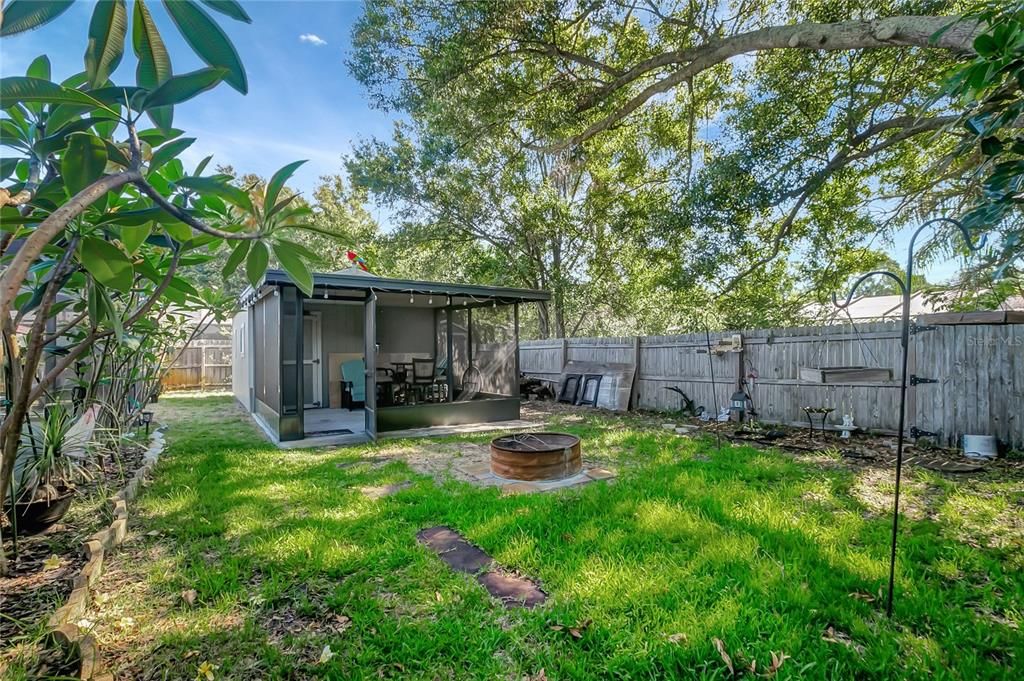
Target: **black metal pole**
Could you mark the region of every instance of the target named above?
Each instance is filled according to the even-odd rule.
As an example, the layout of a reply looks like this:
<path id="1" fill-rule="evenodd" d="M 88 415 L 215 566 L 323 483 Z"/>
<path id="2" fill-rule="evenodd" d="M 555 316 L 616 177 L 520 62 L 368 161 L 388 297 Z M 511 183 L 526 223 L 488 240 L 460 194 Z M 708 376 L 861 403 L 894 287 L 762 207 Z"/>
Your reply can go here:
<path id="1" fill-rule="evenodd" d="M 910 324 L 909 320 L 911 295 L 910 278 L 910 268 L 908 264 L 908 274 L 903 296 L 901 343 L 902 347 L 902 361 L 900 395 L 900 404 L 897 441 L 897 456 L 895 478 L 889 576 L 886 607 L 887 617 L 891 618 L 893 611 L 893 602 L 896 552 L 897 548 L 899 512 L 899 503 L 905 433 L 907 377 L 909 348 Z"/>
<path id="2" fill-rule="evenodd" d="M 892 278 L 900 287 L 903 298 L 901 318 L 902 324 L 901 340 L 902 356 L 899 415 L 897 441 L 897 459 L 896 464 L 888 588 L 886 600 L 886 616 L 891 618 L 893 613 L 895 570 L 895 563 L 898 540 L 899 516 L 899 502 L 901 485 L 906 415 L 906 395 L 908 384 L 909 339 L 911 335 L 910 306 L 912 294 L 914 248 L 917 236 L 927 227 L 942 222 L 948 222 L 958 228 L 968 249 L 973 252 L 982 248 L 985 242 L 984 236 L 976 246 L 965 227 L 958 221 L 951 218 L 941 217 L 924 222 L 913 234 L 909 243 L 905 279 L 887 271 L 876 271 L 867 273 L 858 279 L 851 288 L 845 303 L 840 305 L 833 294 L 833 304 L 841 308 L 848 307 L 861 283 L 872 276 L 880 275 Z"/>

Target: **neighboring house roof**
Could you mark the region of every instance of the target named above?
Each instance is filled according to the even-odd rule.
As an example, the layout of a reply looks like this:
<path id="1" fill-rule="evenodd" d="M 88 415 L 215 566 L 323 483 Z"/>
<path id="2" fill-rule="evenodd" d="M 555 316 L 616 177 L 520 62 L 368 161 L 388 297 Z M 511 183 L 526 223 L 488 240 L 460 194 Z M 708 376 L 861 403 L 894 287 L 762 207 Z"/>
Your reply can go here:
<path id="1" fill-rule="evenodd" d="M 900 318 L 902 313 L 902 295 L 886 295 L 884 296 L 865 296 L 854 299 L 845 311 L 828 306 L 813 304 L 804 309 L 806 313 L 814 317 L 826 316 L 833 319 L 846 319 L 851 318 L 855 321 L 880 321 Z M 911 317 L 948 311 L 948 306 L 941 297 L 928 298 L 922 293 L 916 293 L 911 296 L 910 313 Z M 1018 296 L 1007 299 L 998 309 L 1004 310 L 1024 310 L 1024 298 Z"/>
<path id="2" fill-rule="evenodd" d="M 460 299 L 467 299 L 476 304 L 496 302 L 503 304 L 525 302 L 548 301 L 551 295 L 545 291 L 506 287 L 386 278 L 355 269 L 334 273 L 314 273 L 314 290 L 322 291 L 343 290 L 412 295 L 447 296 Z M 295 285 L 287 273 L 280 270 L 267 270 L 256 289 L 248 288 L 240 295 L 244 306 L 250 304 L 256 296 L 256 292 L 267 285 Z"/>

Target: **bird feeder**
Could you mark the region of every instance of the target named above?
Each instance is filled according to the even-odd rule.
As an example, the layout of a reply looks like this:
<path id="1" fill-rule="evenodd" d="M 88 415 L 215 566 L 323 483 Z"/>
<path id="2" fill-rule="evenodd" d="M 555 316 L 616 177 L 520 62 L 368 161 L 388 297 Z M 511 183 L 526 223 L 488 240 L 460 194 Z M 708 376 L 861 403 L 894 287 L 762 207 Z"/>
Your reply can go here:
<path id="1" fill-rule="evenodd" d="M 745 416 L 748 410 L 748 403 L 749 399 L 743 390 L 735 391 L 730 399 L 730 405 L 729 409 L 731 420 L 738 422 L 743 422 Z"/>

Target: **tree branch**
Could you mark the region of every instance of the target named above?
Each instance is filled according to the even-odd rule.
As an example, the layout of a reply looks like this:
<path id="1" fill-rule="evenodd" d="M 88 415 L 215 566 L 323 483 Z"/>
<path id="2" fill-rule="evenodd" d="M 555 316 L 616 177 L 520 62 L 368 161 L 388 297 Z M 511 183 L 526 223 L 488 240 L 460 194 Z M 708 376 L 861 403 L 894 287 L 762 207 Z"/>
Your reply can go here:
<path id="1" fill-rule="evenodd" d="M 144 179 L 140 178 L 134 181 L 134 185 L 153 200 L 156 205 L 180 221 L 203 233 L 223 239 L 236 240 L 260 240 L 264 235 L 259 232 L 229 232 L 212 227 L 195 218 L 182 208 L 171 203 Z"/>
<path id="2" fill-rule="evenodd" d="M 127 170 L 122 172 L 104 176 L 81 191 L 50 214 L 25 240 L 0 278 L 0 318 L 8 317 L 15 298 L 18 294 L 27 274 L 29 268 L 49 242 L 64 230 L 71 221 L 82 213 L 92 204 L 108 192 L 131 182 L 142 179 L 141 173 L 136 170 Z"/>
<path id="3" fill-rule="evenodd" d="M 877 123 L 855 137 L 853 144 L 835 155 L 825 166 L 815 173 L 797 189 L 783 195 L 783 199 L 796 198 L 797 202 L 790 209 L 778 228 L 768 252 L 736 275 L 732 276 L 720 290 L 720 294 L 729 293 L 746 277 L 772 261 L 781 253 L 783 242 L 790 232 L 799 212 L 816 190 L 835 172 L 855 161 L 869 157 L 916 135 L 941 129 L 957 120 L 957 116 L 945 116 L 923 119 L 916 117 L 904 116 Z M 853 149 L 879 133 L 901 127 L 905 128 L 864 150 L 854 153 Z"/>
<path id="4" fill-rule="evenodd" d="M 741 54 L 782 49 L 796 49 L 816 51 L 834 51 L 891 47 L 920 47 L 945 50 L 964 55 L 973 54 L 972 44 L 980 25 L 974 21 L 961 21 L 959 17 L 899 16 L 869 21 L 850 21 L 830 24 L 804 23 L 788 26 L 775 26 L 708 41 L 697 47 L 663 53 L 639 63 L 605 86 L 597 89 L 579 103 L 577 113 L 585 112 L 597 106 L 614 93 L 632 84 L 649 73 L 668 66 L 683 65 L 645 88 L 625 103 L 587 127 L 580 133 L 549 146 L 537 147 L 545 151 L 559 151 L 576 146 L 613 126 L 654 97 L 672 89 L 696 75 Z M 932 39 L 942 28 L 946 31 Z"/>

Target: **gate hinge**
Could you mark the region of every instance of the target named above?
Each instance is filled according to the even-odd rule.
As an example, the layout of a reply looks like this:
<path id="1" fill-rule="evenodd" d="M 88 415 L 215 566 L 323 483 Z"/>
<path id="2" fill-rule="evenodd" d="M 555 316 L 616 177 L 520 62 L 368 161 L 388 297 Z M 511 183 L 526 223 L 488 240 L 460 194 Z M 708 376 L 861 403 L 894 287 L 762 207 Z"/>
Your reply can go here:
<path id="1" fill-rule="evenodd" d="M 910 430 L 910 438 L 915 439 L 922 437 L 937 437 L 941 434 L 938 432 L 929 431 L 920 429 L 913 425 Z"/>
<path id="2" fill-rule="evenodd" d="M 914 386 L 921 384 L 934 384 L 940 381 L 938 379 L 932 378 L 921 377 L 915 374 L 912 374 L 909 381 L 909 385 Z"/>
<path id="3" fill-rule="evenodd" d="M 937 326 L 933 325 L 919 325 L 915 323 L 911 323 L 909 331 L 911 335 L 927 331 L 932 331 L 937 329 Z"/>

